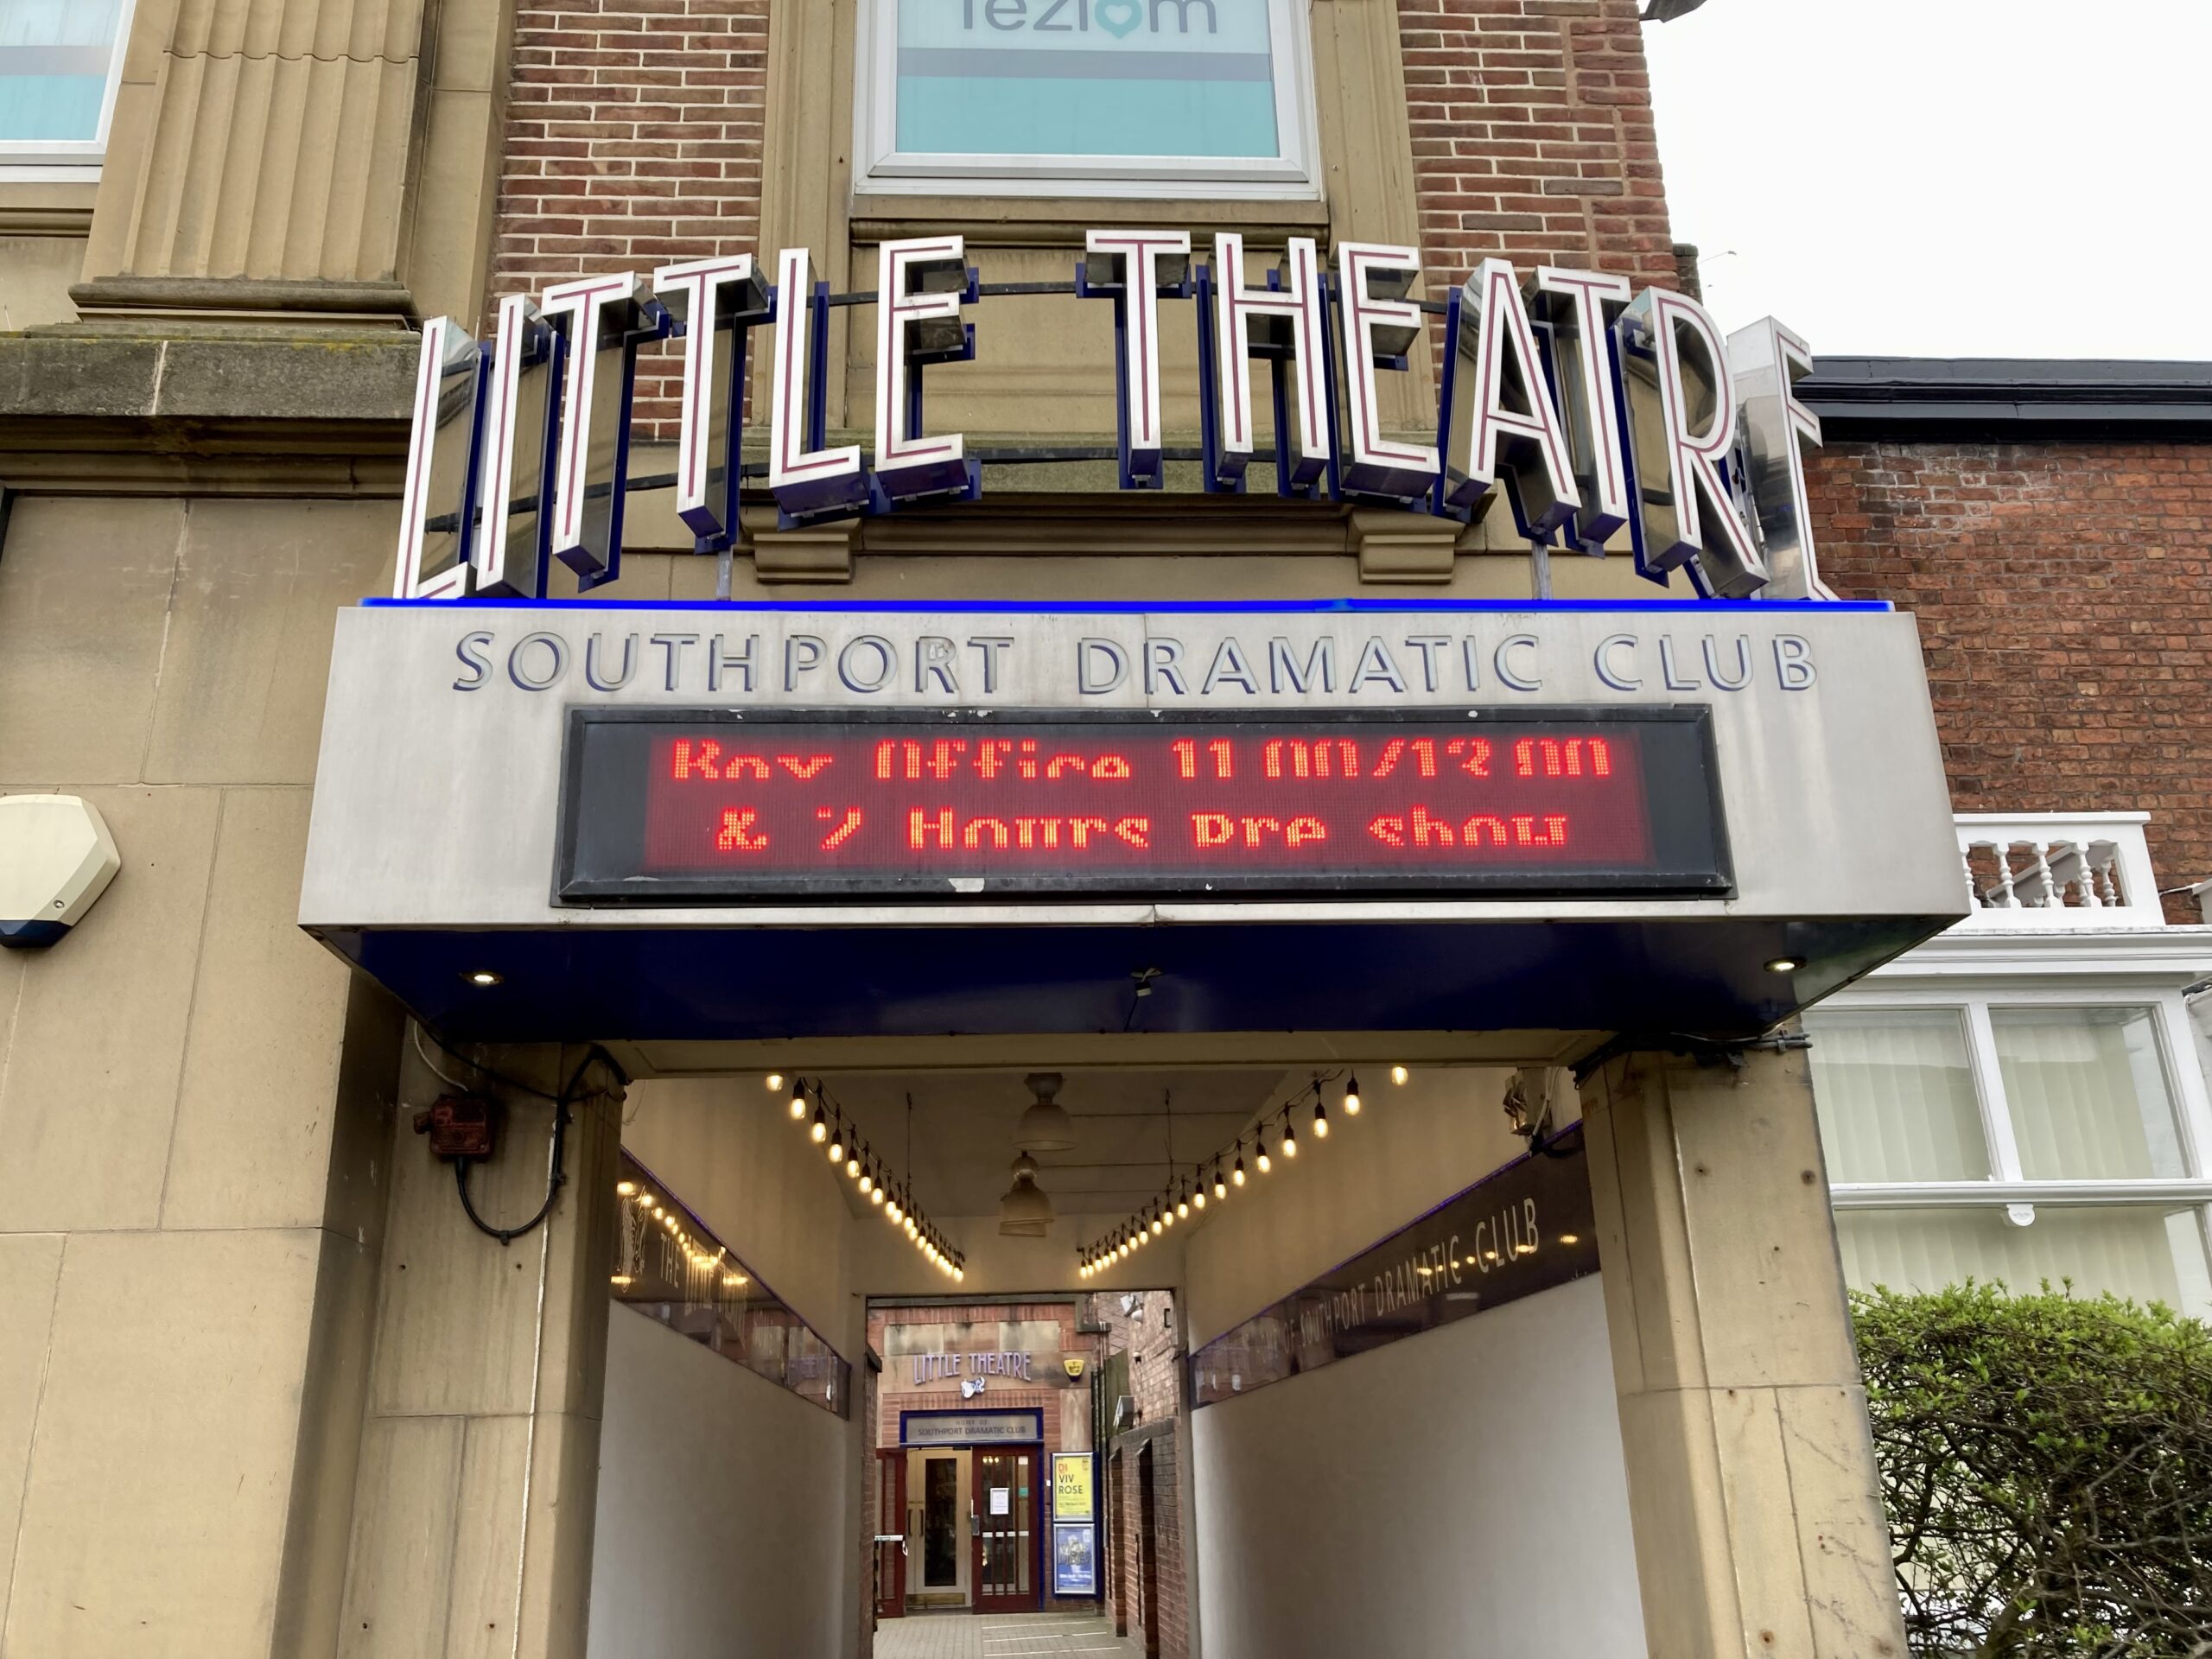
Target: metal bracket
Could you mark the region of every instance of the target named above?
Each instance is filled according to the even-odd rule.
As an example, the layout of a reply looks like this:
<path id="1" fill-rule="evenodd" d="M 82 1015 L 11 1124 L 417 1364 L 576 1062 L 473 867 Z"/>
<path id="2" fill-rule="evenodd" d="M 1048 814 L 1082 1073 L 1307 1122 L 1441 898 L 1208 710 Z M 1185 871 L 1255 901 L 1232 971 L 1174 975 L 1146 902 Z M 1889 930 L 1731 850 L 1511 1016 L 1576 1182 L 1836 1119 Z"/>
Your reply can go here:
<path id="1" fill-rule="evenodd" d="M 1757 1039 L 1737 1040 L 1708 1039 L 1680 1033 L 1618 1033 L 1573 1065 L 1571 1071 L 1578 1088 L 1611 1060 L 1626 1054 L 1656 1052 L 1688 1058 L 1702 1069 L 1724 1065 L 1740 1071 L 1747 1052 L 1783 1052 L 1808 1050 L 1812 1046 L 1811 1039 L 1802 1032 L 1776 1031 Z"/>

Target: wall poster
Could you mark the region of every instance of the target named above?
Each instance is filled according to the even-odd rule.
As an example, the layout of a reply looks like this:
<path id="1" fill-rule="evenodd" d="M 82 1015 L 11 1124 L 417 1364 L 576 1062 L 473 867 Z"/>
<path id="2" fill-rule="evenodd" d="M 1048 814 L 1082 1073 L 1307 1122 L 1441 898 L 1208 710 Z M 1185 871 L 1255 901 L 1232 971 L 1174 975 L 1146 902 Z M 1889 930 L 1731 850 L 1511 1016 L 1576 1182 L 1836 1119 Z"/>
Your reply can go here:
<path id="1" fill-rule="evenodd" d="M 1086 1523 L 1056 1523 L 1053 1528 L 1053 1594 L 1061 1597 L 1085 1597 L 1097 1595 L 1095 1527 Z"/>
<path id="2" fill-rule="evenodd" d="M 1091 1454 L 1088 1452 L 1055 1452 L 1052 1461 L 1053 1517 L 1055 1521 L 1090 1521 L 1095 1519 Z"/>

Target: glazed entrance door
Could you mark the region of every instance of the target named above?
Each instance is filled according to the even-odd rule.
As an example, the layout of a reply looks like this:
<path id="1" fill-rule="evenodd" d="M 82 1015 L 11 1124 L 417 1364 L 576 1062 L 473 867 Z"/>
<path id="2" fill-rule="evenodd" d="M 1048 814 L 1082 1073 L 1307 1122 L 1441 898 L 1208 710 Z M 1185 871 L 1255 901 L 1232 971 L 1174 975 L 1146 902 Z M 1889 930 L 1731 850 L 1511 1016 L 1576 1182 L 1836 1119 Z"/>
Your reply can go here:
<path id="1" fill-rule="evenodd" d="M 925 1489 L 921 1508 L 920 1543 L 921 1586 L 927 1590 L 957 1590 L 960 1586 L 960 1555 L 965 1542 L 958 1485 L 958 1457 L 949 1454 L 927 1458 L 924 1464 Z"/>
<path id="2" fill-rule="evenodd" d="M 974 1497 L 978 1521 L 975 1560 L 973 1606 L 977 1613 L 1034 1611 L 1040 1606 L 1035 1548 L 1036 1452 L 1033 1448 L 977 1448 L 974 1453 Z"/>
<path id="3" fill-rule="evenodd" d="M 877 1612 L 878 1619 L 903 1617 L 905 1610 L 908 1543 L 906 1534 L 906 1452 L 903 1447 L 878 1452 L 878 1515 L 875 1553 Z"/>

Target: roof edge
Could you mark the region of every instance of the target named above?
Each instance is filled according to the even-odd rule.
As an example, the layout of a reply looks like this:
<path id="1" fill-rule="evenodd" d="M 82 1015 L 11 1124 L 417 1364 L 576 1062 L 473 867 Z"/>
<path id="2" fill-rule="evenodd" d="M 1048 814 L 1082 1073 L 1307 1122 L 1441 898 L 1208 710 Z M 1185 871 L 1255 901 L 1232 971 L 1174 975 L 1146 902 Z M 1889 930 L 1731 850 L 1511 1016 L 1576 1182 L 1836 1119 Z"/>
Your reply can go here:
<path id="1" fill-rule="evenodd" d="M 1832 438 L 1986 436 L 2014 440 L 2070 436 L 2212 440 L 2212 363 L 2164 360 L 1821 356 L 1796 391 Z"/>

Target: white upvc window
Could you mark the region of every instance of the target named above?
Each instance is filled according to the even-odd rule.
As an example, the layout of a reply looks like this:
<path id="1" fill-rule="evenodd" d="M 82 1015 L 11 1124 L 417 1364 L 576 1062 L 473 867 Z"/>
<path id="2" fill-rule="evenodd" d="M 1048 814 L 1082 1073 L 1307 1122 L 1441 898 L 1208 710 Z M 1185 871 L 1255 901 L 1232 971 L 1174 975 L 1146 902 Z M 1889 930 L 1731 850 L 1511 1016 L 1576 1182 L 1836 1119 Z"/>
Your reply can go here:
<path id="1" fill-rule="evenodd" d="M 2074 987 L 2041 990 L 1872 989 L 1807 1014 L 1815 1093 L 1847 1279 L 1854 1286 L 1929 1290 L 1970 1278 L 2025 1291 L 2070 1279 L 2077 1294 L 2110 1293 L 2212 1318 L 2212 1118 L 2181 998 Z"/>
<path id="2" fill-rule="evenodd" d="M 85 176 L 104 158 L 131 15 L 131 0 L 0 0 L 0 175 L 65 179 Z"/>
<path id="3" fill-rule="evenodd" d="M 861 0 L 855 104 L 855 189 L 863 193 L 1236 199 L 1314 199 L 1319 194 L 1307 0 Z"/>

